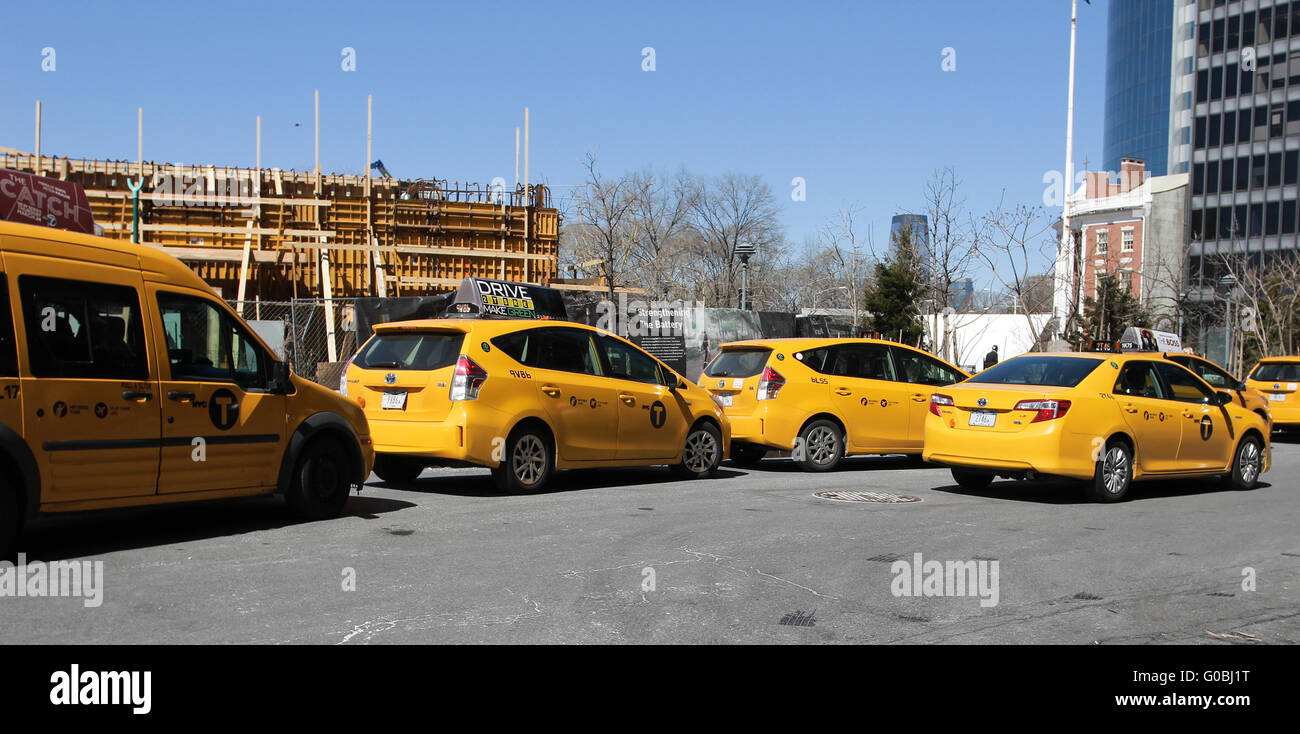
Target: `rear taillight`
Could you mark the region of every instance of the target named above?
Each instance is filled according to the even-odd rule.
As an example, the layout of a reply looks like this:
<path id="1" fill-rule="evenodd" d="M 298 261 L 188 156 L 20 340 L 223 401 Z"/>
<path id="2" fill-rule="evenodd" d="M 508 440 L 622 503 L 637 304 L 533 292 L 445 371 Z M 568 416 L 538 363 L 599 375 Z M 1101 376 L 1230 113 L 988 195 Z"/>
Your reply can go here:
<path id="1" fill-rule="evenodd" d="M 780 390 L 786 382 L 785 378 L 775 370 L 769 366 L 764 368 L 759 381 L 757 391 L 757 400 L 768 400 L 776 398 Z"/>
<path id="2" fill-rule="evenodd" d="M 488 378 L 489 374 L 466 355 L 462 354 L 458 358 L 450 391 L 450 400 L 455 401 L 473 400 L 477 399 L 481 388 Z"/>
<path id="3" fill-rule="evenodd" d="M 1025 400 L 1017 403 L 1014 410 L 1035 411 L 1035 415 L 1031 421 L 1032 423 L 1057 419 L 1065 415 L 1071 404 L 1069 400 Z"/>
<path id="4" fill-rule="evenodd" d="M 929 405 L 929 412 L 937 416 L 941 416 L 939 406 L 953 406 L 955 401 L 949 396 L 935 393 L 931 395 Z"/>
<path id="5" fill-rule="evenodd" d="M 346 363 L 342 371 L 340 379 L 339 391 L 343 397 L 348 397 L 347 379 L 348 373 L 350 368 L 353 364 L 356 355 L 354 354 Z"/>

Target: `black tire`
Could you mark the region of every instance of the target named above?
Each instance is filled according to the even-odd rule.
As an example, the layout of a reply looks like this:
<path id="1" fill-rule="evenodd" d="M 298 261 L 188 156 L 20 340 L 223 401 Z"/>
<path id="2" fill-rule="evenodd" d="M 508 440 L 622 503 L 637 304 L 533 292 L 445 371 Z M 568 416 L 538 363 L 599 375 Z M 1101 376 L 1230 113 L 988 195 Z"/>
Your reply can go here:
<path id="1" fill-rule="evenodd" d="M 1126 442 L 1113 440 L 1106 444 L 1104 451 L 1097 461 L 1094 477 L 1085 484 L 1085 493 L 1088 498 L 1096 502 L 1108 503 L 1122 501 L 1128 497 L 1132 484 L 1133 452 Z"/>
<path id="2" fill-rule="evenodd" d="M 731 446 L 730 460 L 739 466 L 750 467 L 756 466 L 768 454 L 768 449 L 760 445 L 741 442 L 733 442 Z"/>
<path id="3" fill-rule="evenodd" d="M 930 466 L 930 464 L 924 460 L 922 454 L 916 453 L 918 454 L 909 454 L 905 455 L 906 464 L 910 467 L 923 467 Z"/>
<path id="4" fill-rule="evenodd" d="M 23 525 L 23 520 L 17 494 L 11 487 L 6 485 L 4 479 L 0 479 L 0 560 L 15 560 L 17 540 Z"/>
<path id="5" fill-rule="evenodd" d="M 417 458 L 382 454 L 376 457 L 373 471 L 382 481 L 392 484 L 401 484 L 413 482 L 423 472 L 425 465 L 422 459 Z"/>
<path id="6" fill-rule="evenodd" d="M 355 479 L 353 467 L 341 442 L 333 438 L 320 437 L 313 440 L 304 448 L 292 477 L 292 483 L 287 493 L 287 500 L 291 514 L 297 519 L 309 521 L 331 519 L 340 516 Z"/>
<path id="7" fill-rule="evenodd" d="M 799 435 L 799 444 L 796 448 L 796 462 L 804 471 L 819 472 L 831 471 L 837 467 L 844 455 L 844 436 L 839 426 L 832 421 L 825 419 L 818 419 L 806 425 Z"/>
<path id="8" fill-rule="evenodd" d="M 503 462 L 492 469 L 492 476 L 498 490 L 510 494 L 526 494 L 538 492 L 548 484 L 554 471 L 554 449 L 549 435 L 542 429 L 531 425 L 516 428 L 507 439 Z"/>
<path id="9" fill-rule="evenodd" d="M 983 491 L 989 487 L 994 478 L 994 473 L 984 471 L 952 467 L 950 472 L 955 482 L 964 489 L 972 491 Z"/>
<path id="10" fill-rule="evenodd" d="M 1257 486 L 1259 476 L 1263 468 L 1263 446 L 1259 438 L 1253 435 L 1247 435 L 1240 443 L 1235 453 L 1230 473 L 1227 477 L 1227 481 L 1232 488 L 1239 490 L 1249 490 Z"/>
<path id="11" fill-rule="evenodd" d="M 685 479 L 700 479 L 712 476 L 722 461 L 722 435 L 718 427 L 711 423 L 704 422 L 696 425 L 688 432 L 683 449 L 683 462 L 670 467 L 675 476 Z"/>

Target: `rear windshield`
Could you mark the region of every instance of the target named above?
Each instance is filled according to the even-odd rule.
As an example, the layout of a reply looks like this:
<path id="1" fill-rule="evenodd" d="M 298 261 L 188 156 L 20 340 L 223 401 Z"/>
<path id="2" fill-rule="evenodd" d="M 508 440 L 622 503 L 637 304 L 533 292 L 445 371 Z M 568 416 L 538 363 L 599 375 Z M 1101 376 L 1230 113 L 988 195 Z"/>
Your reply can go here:
<path id="1" fill-rule="evenodd" d="M 766 363 L 770 353 L 770 349 L 736 349 L 725 350 L 706 367 L 705 374 L 710 377 L 750 377 L 758 374 Z"/>
<path id="2" fill-rule="evenodd" d="M 1039 386 L 1074 387 L 1103 362 L 1101 359 L 1044 356 L 1028 356 L 1013 359 L 1003 362 L 973 377 L 967 382 L 976 383 Z"/>
<path id="3" fill-rule="evenodd" d="M 464 334 L 459 332 L 401 332 L 378 334 L 364 346 L 354 359 L 353 364 L 364 369 L 431 370 L 435 370 L 455 364 L 460 353 Z"/>
<path id="4" fill-rule="evenodd" d="M 1264 363 L 1259 365 L 1251 375 L 1251 379 L 1262 381 L 1285 382 L 1295 382 L 1300 381 L 1300 364 L 1294 363 Z"/>

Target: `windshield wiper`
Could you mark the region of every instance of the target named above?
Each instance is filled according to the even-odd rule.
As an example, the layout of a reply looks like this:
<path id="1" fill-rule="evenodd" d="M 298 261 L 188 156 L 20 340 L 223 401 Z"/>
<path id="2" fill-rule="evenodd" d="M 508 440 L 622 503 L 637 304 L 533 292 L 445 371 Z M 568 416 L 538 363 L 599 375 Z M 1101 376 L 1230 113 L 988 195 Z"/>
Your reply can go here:
<path id="1" fill-rule="evenodd" d="M 401 368 L 402 364 L 395 362 L 376 362 L 372 363 L 367 363 L 367 368 L 388 368 L 392 369 Z"/>

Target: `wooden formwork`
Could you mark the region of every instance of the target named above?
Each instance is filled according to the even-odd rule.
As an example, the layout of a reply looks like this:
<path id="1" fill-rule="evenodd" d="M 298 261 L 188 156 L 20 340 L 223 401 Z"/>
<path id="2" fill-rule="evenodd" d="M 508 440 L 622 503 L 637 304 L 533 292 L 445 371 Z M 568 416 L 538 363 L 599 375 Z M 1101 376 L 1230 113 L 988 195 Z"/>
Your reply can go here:
<path id="1" fill-rule="evenodd" d="M 132 195 L 127 180 L 145 180 L 140 193 L 141 243 L 163 249 L 183 260 L 226 298 L 264 299 L 417 295 L 454 289 L 463 277 L 478 276 L 547 284 L 557 275 L 558 212 L 550 206 L 549 190 L 541 184 L 513 192 L 479 185 L 291 171 L 42 157 L 40 168 L 45 175 L 79 183 L 86 191 L 96 220 L 109 238 L 130 239 L 132 231 Z M 0 154 L 0 168 L 35 172 L 37 160 L 30 155 Z"/>

